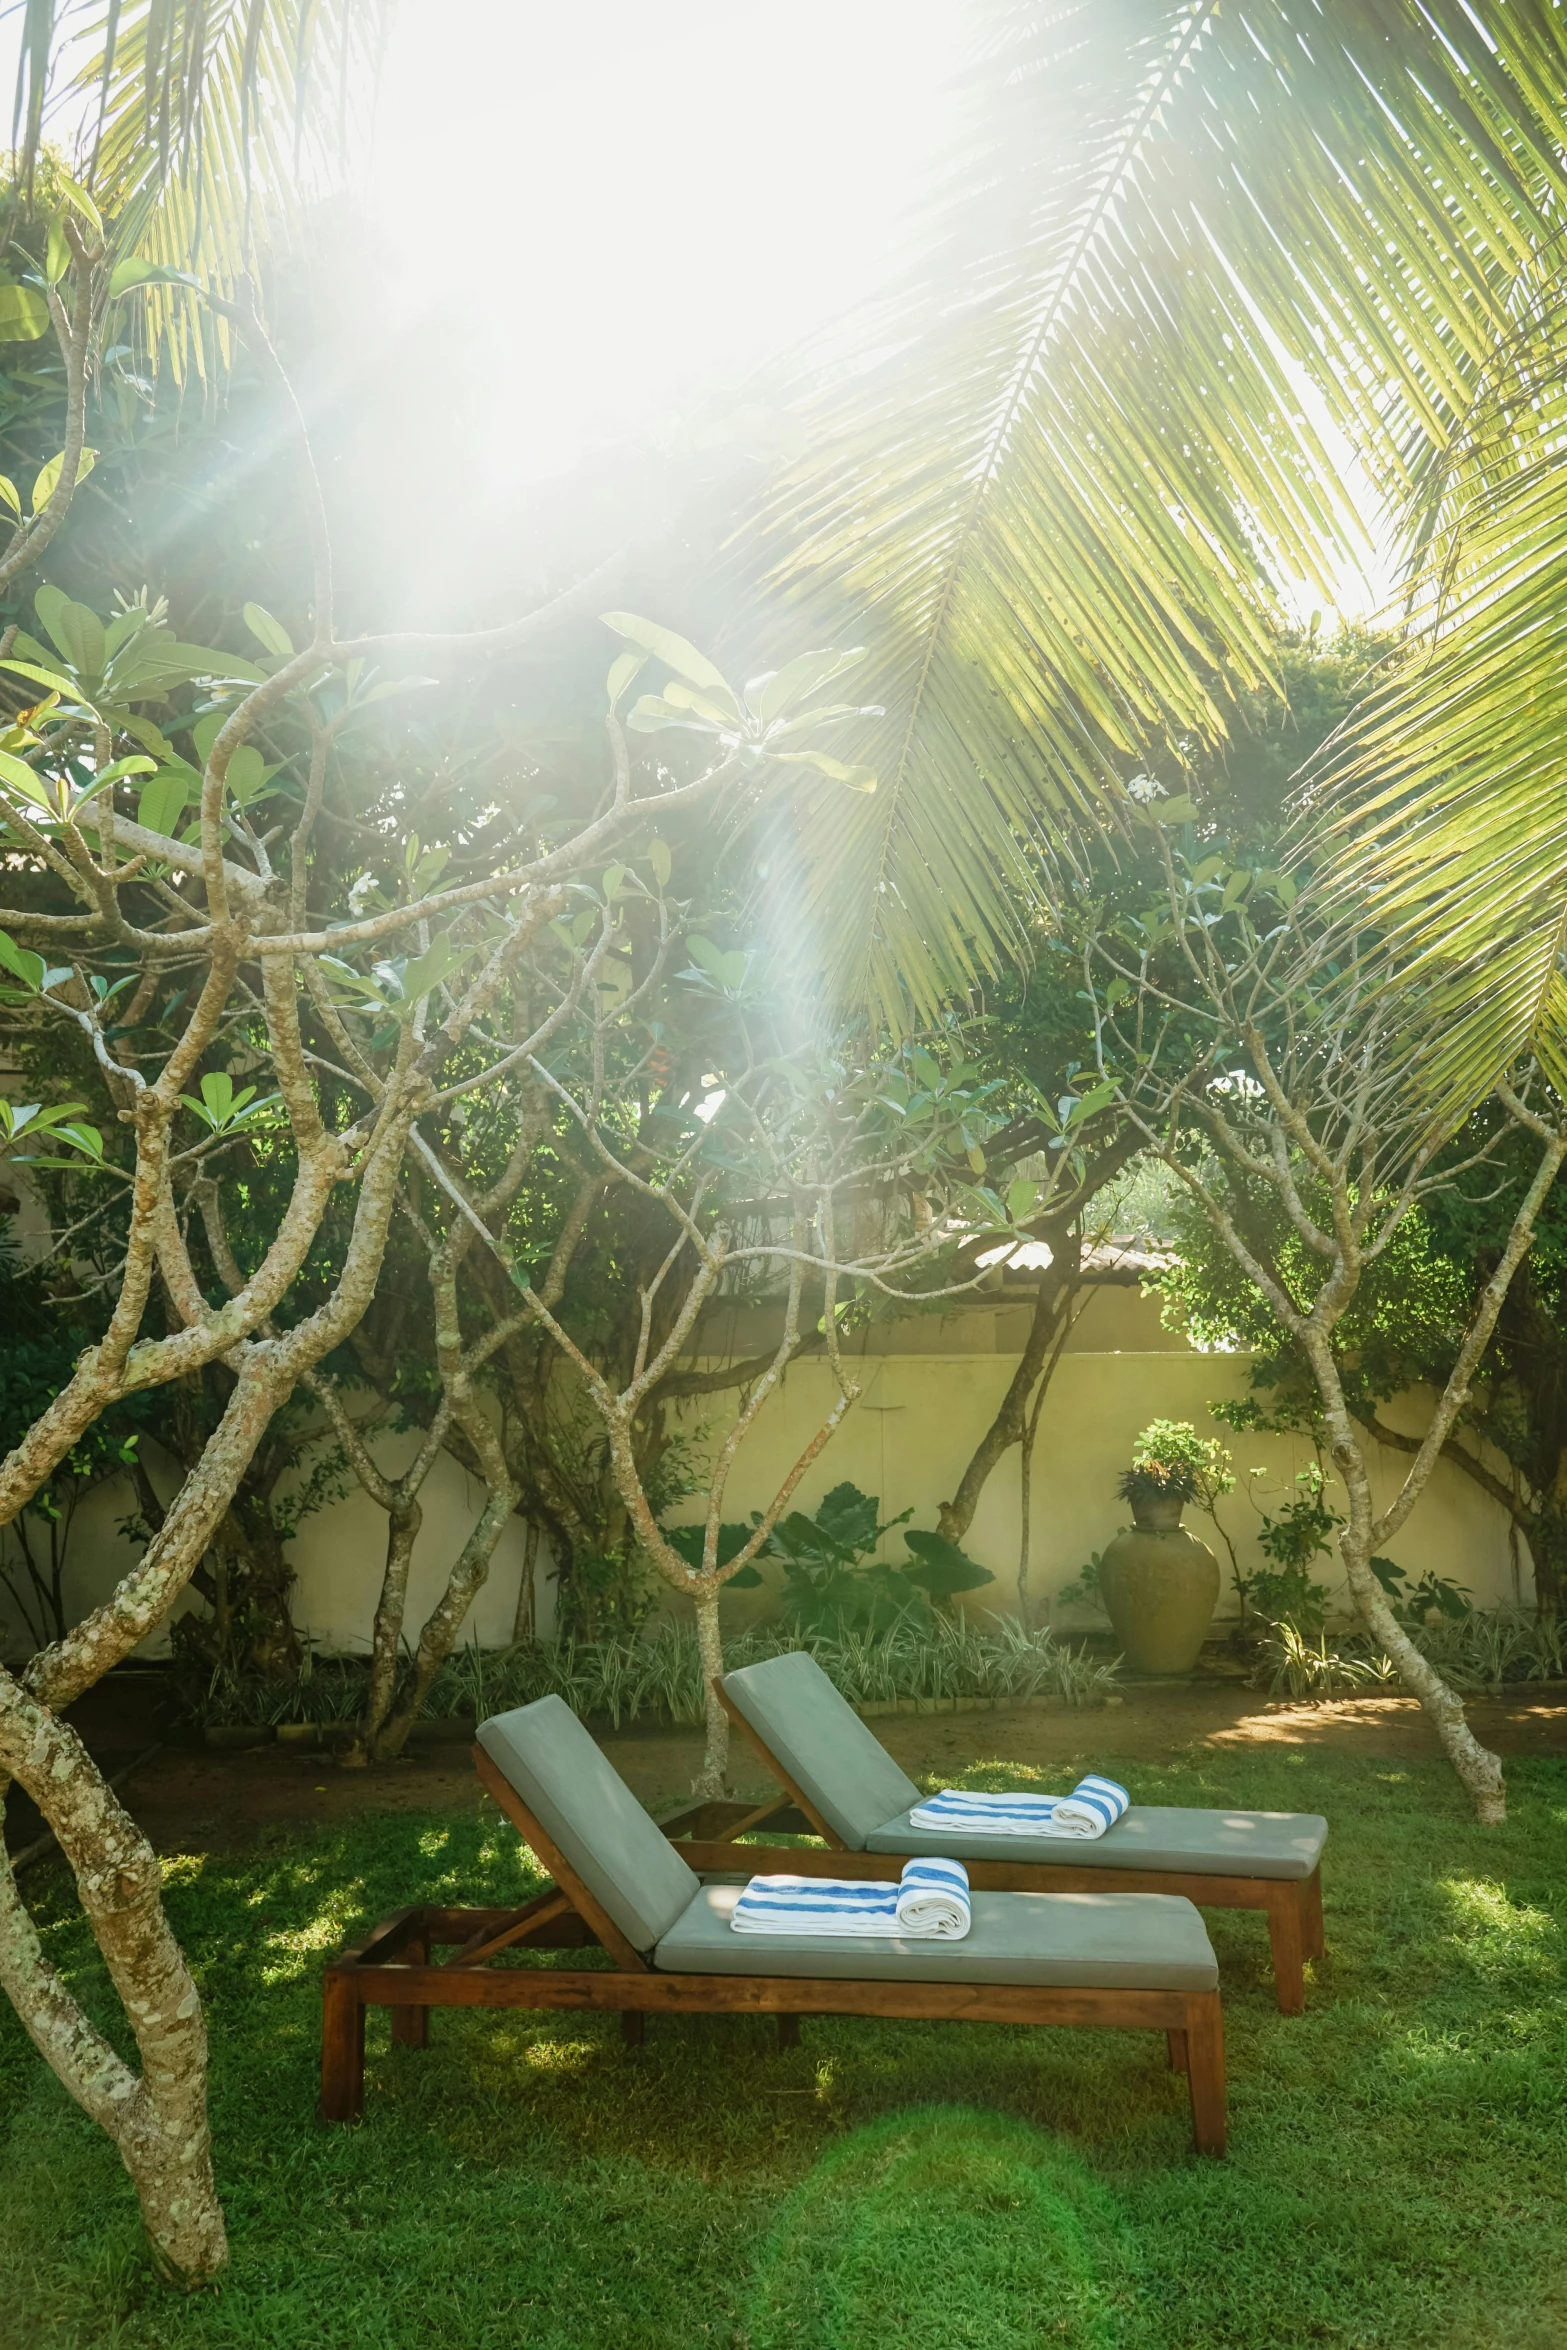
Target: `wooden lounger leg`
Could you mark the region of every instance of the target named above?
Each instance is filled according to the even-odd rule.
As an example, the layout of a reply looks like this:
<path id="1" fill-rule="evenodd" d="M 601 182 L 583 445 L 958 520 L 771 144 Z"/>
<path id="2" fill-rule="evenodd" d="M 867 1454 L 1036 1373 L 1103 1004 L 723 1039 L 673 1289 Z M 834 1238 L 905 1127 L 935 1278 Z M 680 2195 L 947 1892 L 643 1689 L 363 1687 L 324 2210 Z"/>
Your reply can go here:
<path id="1" fill-rule="evenodd" d="M 320 2118 L 330 2121 L 348 2121 L 360 2118 L 363 2107 L 365 2012 L 350 1970 L 329 1968 L 323 1978 L 323 1997 Z"/>
<path id="2" fill-rule="evenodd" d="M 423 2050 L 429 2045 L 429 2006 L 412 2006 L 391 2008 L 391 2038 L 394 2045 Z M 430 1958 L 430 1948 L 427 1936 L 422 1934 L 408 1940 L 400 1954 L 411 1965 L 428 1966 Z"/>
<path id="3" fill-rule="evenodd" d="M 1300 1881 L 1283 1881 L 1270 1890 L 1267 1913 L 1278 2010 L 1284 2014 L 1300 2014 L 1306 2005 L 1303 1966 L 1306 1944 L 1303 1885 Z"/>
<path id="4" fill-rule="evenodd" d="M 1188 2071 L 1189 2065 L 1186 2032 L 1172 2029 L 1167 2034 L 1170 2069 L 1183 2073 Z"/>
<path id="5" fill-rule="evenodd" d="M 801 2019 L 798 2013 L 780 2011 L 777 2015 L 777 2044 L 780 2052 L 797 2048 L 800 2043 L 800 2027 Z"/>
<path id="6" fill-rule="evenodd" d="M 621 2011 L 620 2022 L 621 2035 L 624 2045 L 641 2047 L 644 2043 L 646 2035 L 646 2013 L 641 2010 L 626 2009 Z"/>
<path id="7" fill-rule="evenodd" d="M 1226 2147 L 1227 2118 L 1222 2006 L 1217 1992 L 1191 1995 L 1186 2032 L 1187 2066 L 1195 2148 L 1202 2155 L 1223 2156 Z"/>
<path id="8" fill-rule="evenodd" d="M 1320 1960 L 1325 1954 L 1325 1942 L 1320 1865 L 1305 1882 L 1303 1890 L 1305 1956 Z"/>

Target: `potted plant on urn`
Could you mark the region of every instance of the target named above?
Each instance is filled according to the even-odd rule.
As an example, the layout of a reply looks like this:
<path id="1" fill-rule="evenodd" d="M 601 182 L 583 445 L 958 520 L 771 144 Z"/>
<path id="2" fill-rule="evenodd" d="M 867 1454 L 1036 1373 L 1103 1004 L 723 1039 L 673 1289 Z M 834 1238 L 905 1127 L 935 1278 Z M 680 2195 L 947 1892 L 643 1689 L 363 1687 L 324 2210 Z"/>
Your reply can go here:
<path id="1" fill-rule="evenodd" d="M 1119 1532 L 1103 1554 L 1099 1578 L 1101 1595 L 1128 1665 L 1155 1674 L 1183 1674 L 1195 1663 L 1218 1601 L 1221 1579 L 1219 1563 L 1211 1549 L 1181 1525 L 1182 1509 L 1193 1499 L 1211 1510 L 1214 1500 L 1233 1486 L 1228 1454 L 1217 1440 L 1199 1438 L 1191 1422 L 1153 1421 L 1139 1436 L 1131 1467 L 1117 1480 L 1119 1497 L 1131 1504 L 1134 1525 Z"/>

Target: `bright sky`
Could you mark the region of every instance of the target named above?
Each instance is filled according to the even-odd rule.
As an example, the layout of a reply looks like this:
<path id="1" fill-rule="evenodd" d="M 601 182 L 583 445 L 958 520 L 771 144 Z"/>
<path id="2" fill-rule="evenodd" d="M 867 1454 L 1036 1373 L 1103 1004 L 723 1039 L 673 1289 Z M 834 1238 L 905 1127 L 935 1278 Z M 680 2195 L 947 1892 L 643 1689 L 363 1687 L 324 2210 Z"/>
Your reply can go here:
<path id="1" fill-rule="evenodd" d="M 370 183 L 372 206 L 405 258 L 410 281 L 469 291 L 491 351 L 511 373 L 498 469 L 520 479 L 555 471 L 604 432 L 654 422 L 688 394 L 741 375 L 752 362 L 792 343 L 881 280 L 895 261 L 900 216 L 924 183 L 951 119 L 950 79 L 961 57 L 967 10 L 954 0 L 676 0 L 674 5 L 588 0 L 403 0 L 381 99 Z M 432 171 L 465 204 L 459 240 L 426 200 Z"/>

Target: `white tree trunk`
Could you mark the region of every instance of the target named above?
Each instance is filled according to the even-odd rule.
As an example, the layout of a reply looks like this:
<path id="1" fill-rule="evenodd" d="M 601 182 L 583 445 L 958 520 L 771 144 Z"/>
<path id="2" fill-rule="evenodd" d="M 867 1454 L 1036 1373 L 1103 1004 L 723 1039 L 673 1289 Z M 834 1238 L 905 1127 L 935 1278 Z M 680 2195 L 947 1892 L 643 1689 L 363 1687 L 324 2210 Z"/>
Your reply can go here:
<path id="1" fill-rule="evenodd" d="M 114 2141 L 135 2187 L 158 2273 L 185 2290 L 211 2282 L 227 2264 L 227 2242 L 213 2175 L 206 2112 L 207 2042 L 198 1994 L 162 1909 L 160 1864 L 69 1726 L 27 1696 L 11 1676 L 0 1673 L 0 1764 L 38 1803 L 73 1870 L 81 1900 L 134 2036 L 143 2066 L 139 2077 L 98 2032 L 47 1958 L 8 1863 L 0 1859 L 0 1981 L 35 2045 L 79 2105 Z"/>
<path id="2" fill-rule="evenodd" d="M 1480 1744 L 1468 1727 L 1462 1699 L 1397 1622 L 1386 1595 L 1368 1562 L 1378 1533 L 1369 1472 L 1355 1422 L 1345 1406 L 1335 1367 L 1323 1347 L 1313 1359 L 1329 1430 L 1333 1460 L 1343 1480 L 1350 1513 L 1338 1543 L 1350 1590 L 1362 1622 L 1396 1665 L 1403 1685 L 1419 1702 L 1432 1723 L 1441 1746 L 1469 1796 L 1480 1824 L 1502 1825 L 1506 1817 L 1505 1779 L 1500 1759 Z M 1426 1486 L 1431 1464 L 1416 1462 L 1401 1496 L 1410 1507 Z"/>
<path id="3" fill-rule="evenodd" d="M 718 1686 L 724 1671 L 719 1615 L 719 1587 L 710 1586 L 694 1594 L 698 1643 L 704 1682 L 706 1746 L 701 1772 L 693 1785 L 693 1794 L 703 1798 L 719 1798 L 726 1793 L 729 1752 L 729 1718 L 718 1697 Z"/>

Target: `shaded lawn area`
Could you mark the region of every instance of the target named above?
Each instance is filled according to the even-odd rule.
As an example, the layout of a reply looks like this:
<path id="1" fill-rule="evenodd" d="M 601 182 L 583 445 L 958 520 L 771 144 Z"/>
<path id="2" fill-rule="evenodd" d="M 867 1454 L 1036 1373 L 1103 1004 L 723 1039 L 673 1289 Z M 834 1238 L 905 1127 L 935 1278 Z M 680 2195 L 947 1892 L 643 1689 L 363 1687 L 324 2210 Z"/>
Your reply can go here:
<path id="1" fill-rule="evenodd" d="M 1184 2092 L 1156 2035 L 813 2019 L 783 2055 L 767 2019 L 652 2018 L 643 2050 L 624 2050 L 613 2015 L 437 2013 L 428 2052 L 390 2051 L 385 2014 L 372 2011 L 365 2124 L 329 2130 L 313 2121 L 319 1964 L 337 1945 L 408 1899 L 511 1902 L 532 1884 L 513 1835 L 492 1815 L 458 1823 L 397 1813 L 279 1834 L 244 1855 L 171 1859 L 169 1909 L 201 1980 L 213 2037 L 213 2125 L 235 2259 L 222 2293 L 176 2303 L 150 2284 L 131 2195 L 118 2161 L 0 2015 L 0 2343 L 172 2350 L 785 2350 L 1002 2350 L 1043 2343 L 1095 2350 L 1277 2350 L 1300 2343 L 1396 2350 L 1557 2350 L 1567 2335 L 1567 1762 L 1511 1765 L 1512 1822 L 1497 1836 L 1471 1825 L 1446 1766 L 1274 1751 L 1117 1766 L 1139 1800 L 1326 1811 L 1328 1949 L 1300 2020 L 1274 2013 L 1261 1918 L 1208 1913 L 1224 1976 L 1233 2152 L 1222 2165 L 1189 2154 Z M 59 1963 L 110 2013 L 96 1959 L 54 1868 L 33 1889 Z M 1026 1784 L 1040 1774 L 977 1766 L 970 1785 Z"/>

